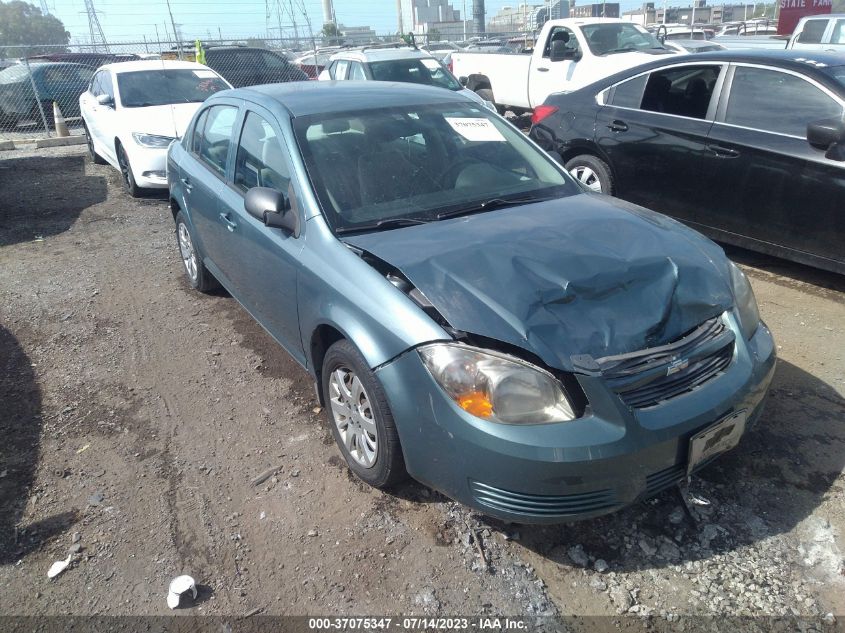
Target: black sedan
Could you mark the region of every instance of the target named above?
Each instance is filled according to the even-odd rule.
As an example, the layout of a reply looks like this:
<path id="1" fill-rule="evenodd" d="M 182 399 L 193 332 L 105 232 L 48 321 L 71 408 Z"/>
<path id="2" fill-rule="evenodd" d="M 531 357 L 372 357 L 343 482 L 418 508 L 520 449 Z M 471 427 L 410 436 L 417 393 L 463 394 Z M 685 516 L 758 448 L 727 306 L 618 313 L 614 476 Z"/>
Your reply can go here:
<path id="1" fill-rule="evenodd" d="M 784 51 L 723 51 L 682 58 L 669 58 L 620 73 L 573 92 L 552 95 L 533 112 L 531 136 L 588 188 L 617 196 L 677 218 L 718 240 L 845 274 L 845 58 L 831 54 Z"/>

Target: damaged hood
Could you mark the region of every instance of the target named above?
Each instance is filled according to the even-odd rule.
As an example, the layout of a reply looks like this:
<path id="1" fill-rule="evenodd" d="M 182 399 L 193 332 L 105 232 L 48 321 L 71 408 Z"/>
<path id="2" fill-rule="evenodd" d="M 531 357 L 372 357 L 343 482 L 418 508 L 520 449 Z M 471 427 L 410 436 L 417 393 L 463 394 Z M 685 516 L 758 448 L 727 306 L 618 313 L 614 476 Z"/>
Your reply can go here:
<path id="1" fill-rule="evenodd" d="M 539 356 L 549 366 L 572 371 L 572 356 L 590 355 L 594 358 L 627 353 L 672 342 L 710 318 L 733 306 L 728 261 L 719 247 L 702 236 L 669 218 L 607 196 L 585 194 L 531 204 L 400 229 L 345 237 L 344 241 L 377 257 L 401 271 L 454 328 L 521 347 Z"/>

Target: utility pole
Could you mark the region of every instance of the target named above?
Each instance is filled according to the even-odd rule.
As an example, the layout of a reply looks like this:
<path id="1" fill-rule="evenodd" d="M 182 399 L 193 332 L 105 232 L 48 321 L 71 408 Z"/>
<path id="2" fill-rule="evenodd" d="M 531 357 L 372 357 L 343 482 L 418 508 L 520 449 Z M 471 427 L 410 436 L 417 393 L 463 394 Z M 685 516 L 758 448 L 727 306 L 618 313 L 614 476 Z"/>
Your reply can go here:
<path id="1" fill-rule="evenodd" d="M 105 52 L 108 53 L 109 49 L 92 0 L 85 0 L 85 7 L 88 20 L 92 49 L 95 53 L 97 50 L 98 42 L 101 44 Z"/>
<path id="2" fill-rule="evenodd" d="M 467 7 L 466 0 L 463 0 L 463 40 L 466 41 L 467 39 Z"/>
<path id="3" fill-rule="evenodd" d="M 166 0 L 166 2 L 169 14 L 175 40 L 176 40 L 178 59 L 181 60 L 183 59 L 181 42 L 178 39 L 177 31 L 175 21 L 173 17 L 170 0 Z"/>

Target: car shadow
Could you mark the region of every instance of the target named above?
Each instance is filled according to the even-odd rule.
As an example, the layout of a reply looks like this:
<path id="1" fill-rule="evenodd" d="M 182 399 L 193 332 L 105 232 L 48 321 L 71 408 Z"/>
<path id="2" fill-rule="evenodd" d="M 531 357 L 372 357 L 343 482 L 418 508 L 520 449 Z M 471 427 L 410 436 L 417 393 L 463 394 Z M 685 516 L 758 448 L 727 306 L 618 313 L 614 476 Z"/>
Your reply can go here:
<path id="1" fill-rule="evenodd" d="M 0 417 L 0 477 L 0 565 L 13 563 L 49 539 L 67 529 L 76 519 L 75 513 L 69 512 L 58 514 L 22 527 L 21 525 L 31 488 L 34 483 L 40 448 L 42 421 L 42 396 L 31 362 L 15 336 L 0 324 Z"/>
<path id="2" fill-rule="evenodd" d="M 712 503 L 707 507 L 694 506 L 691 515 L 686 513 L 676 488 L 616 513 L 595 519 L 554 526 L 518 526 L 521 545 L 556 563 L 574 567 L 570 547 L 581 545 L 592 563 L 599 558 L 605 560 L 613 571 L 630 571 L 662 568 L 670 565 L 706 559 L 740 550 L 777 535 L 788 533 L 810 516 L 832 490 L 838 490 L 837 480 L 845 466 L 845 400 L 828 384 L 790 363 L 780 360 L 763 415 L 735 450 L 718 459 L 693 479 L 692 489 Z M 487 519 L 490 528 L 511 535 L 516 527 Z"/>
<path id="3" fill-rule="evenodd" d="M 840 293 L 845 292 L 845 275 L 842 275 L 784 259 L 730 245 L 720 244 L 729 258 L 739 264 L 750 267 L 752 276 L 758 271 L 764 271 L 782 277 L 807 284 L 818 289 L 832 290 Z"/>
<path id="4" fill-rule="evenodd" d="M 0 246 L 39 240 L 64 232 L 71 227 L 86 208 L 105 201 L 107 194 L 107 183 L 105 177 L 85 174 L 87 157 L 79 155 L 74 156 L 13 158 L 0 160 Z"/>

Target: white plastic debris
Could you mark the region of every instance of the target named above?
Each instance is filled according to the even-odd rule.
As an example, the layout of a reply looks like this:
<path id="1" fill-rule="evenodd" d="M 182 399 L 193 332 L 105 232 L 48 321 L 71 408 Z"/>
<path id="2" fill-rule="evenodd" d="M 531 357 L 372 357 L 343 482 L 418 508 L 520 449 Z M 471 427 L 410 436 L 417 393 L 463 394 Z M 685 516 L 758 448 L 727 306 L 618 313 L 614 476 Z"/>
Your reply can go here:
<path id="1" fill-rule="evenodd" d="M 53 563 L 47 573 L 48 577 L 52 579 L 63 572 L 69 565 L 72 559 L 72 554 L 69 554 L 67 558 L 64 560 L 57 561 Z"/>
<path id="2" fill-rule="evenodd" d="M 191 576 L 185 575 L 177 577 L 171 581 L 167 598 L 167 603 L 170 609 L 175 609 L 179 606 L 181 595 L 188 591 L 192 591 L 192 596 L 195 600 L 197 596 L 196 584 L 194 580 Z"/>

